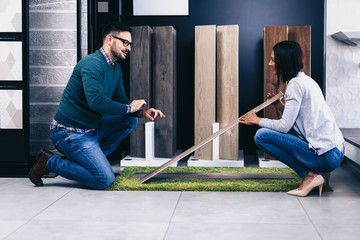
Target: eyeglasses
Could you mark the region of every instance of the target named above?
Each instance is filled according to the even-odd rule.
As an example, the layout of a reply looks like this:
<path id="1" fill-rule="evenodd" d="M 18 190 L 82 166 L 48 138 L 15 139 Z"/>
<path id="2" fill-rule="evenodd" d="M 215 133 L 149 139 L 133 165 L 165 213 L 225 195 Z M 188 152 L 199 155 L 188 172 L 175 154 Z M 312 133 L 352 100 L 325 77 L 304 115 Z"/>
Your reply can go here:
<path id="1" fill-rule="evenodd" d="M 111 36 L 117 39 L 122 41 L 125 48 L 126 47 L 130 45 L 131 48 L 132 46 L 132 42 L 129 41 L 125 39 L 112 35 Z"/>

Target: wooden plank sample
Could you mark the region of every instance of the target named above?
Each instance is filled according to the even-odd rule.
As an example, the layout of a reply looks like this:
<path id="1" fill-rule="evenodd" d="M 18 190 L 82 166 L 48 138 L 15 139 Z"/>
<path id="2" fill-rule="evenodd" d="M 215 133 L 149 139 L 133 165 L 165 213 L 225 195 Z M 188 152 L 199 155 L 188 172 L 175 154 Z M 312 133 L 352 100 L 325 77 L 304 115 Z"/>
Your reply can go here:
<path id="1" fill-rule="evenodd" d="M 132 36 L 133 48 L 130 55 L 130 100 L 139 99 L 143 99 L 147 102 L 147 106 L 152 106 L 151 103 L 151 39 L 152 29 L 148 26 L 138 26 L 134 27 L 131 27 L 132 32 Z M 130 156 L 134 157 L 138 157 L 145 158 L 145 122 L 147 122 L 147 118 L 139 118 L 137 127 L 134 130 L 130 135 Z"/>
<path id="2" fill-rule="evenodd" d="M 215 121 L 216 97 L 215 95 L 216 79 L 216 25 L 208 25 L 206 26 L 195 26 L 195 85 L 194 94 L 195 92 L 194 101 L 195 105 L 194 120 L 194 141 L 196 145 L 208 136 L 212 134 L 212 125 Z M 212 145 L 210 143 L 198 149 L 195 153 L 195 158 L 206 160 L 212 160 Z"/>
<path id="3" fill-rule="evenodd" d="M 306 75 L 311 76 L 311 26 L 307 25 L 308 26 L 289 26 L 288 29 L 288 39 L 294 41 L 298 42 L 301 47 L 303 54 L 303 61 L 304 67 L 302 70 Z"/>
<path id="4" fill-rule="evenodd" d="M 176 30 L 171 26 L 159 26 L 153 28 L 152 48 L 153 52 L 152 66 L 153 84 L 153 99 L 154 107 L 161 110 L 167 117 L 163 119 L 157 119 L 155 122 L 155 157 L 169 158 L 173 157 L 176 152 L 176 92 Z"/>
<path id="5" fill-rule="evenodd" d="M 206 173 L 160 173 L 153 177 L 151 178 L 156 179 L 294 179 L 295 177 L 290 173 L 208 173 L 204 172 Z M 142 178 L 147 175 L 145 173 L 135 173 L 132 178 Z"/>
<path id="6" fill-rule="evenodd" d="M 306 74 L 310 76 L 311 72 L 311 26 L 293 26 L 289 27 L 285 26 L 276 26 L 272 27 L 265 27 L 264 30 L 264 86 L 265 84 L 264 96 L 265 100 L 267 92 L 274 92 L 276 93 L 280 91 L 285 92 L 285 84 L 276 85 L 276 77 L 273 73 L 271 68 L 267 65 L 270 59 L 272 48 L 276 43 L 285 40 L 290 40 L 298 42 L 302 49 L 303 53 L 303 62 L 304 66 L 303 70 Z M 280 117 L 280 113 L 277 112 L 275 108 L 270 108 L 265 110 L 264 117 L 269 118 L 276 119 Z M 267 154 L 265 155 L 265 159 L 275 159 Z M 284 35 L 286 31 L 286 38 Z M 272 86 L 270 85 L 275 84 Z"/>
<path id="7" fill-rule="evenodd" d="M 239 100 L 239 94 L 238 81 L 239 75 L 238 71 L 239 61 L 239 25 L 228 25 L 226 26 L 218 26 L 217 29 L 217 120 L 219 123 L 221 128 L 231 123 L 231 121 L 238 116 Z M 228 131 L 219 138 L 219 158 L 229 160 L 238 160 L 238 153 L 239 149 L 238 142 L 238 127 L 236 126 L 230 131 Z"/>
<path id="8" fill-rule="evenodd" d="M 273 70 L 268 64 L 270 60 L 272 50 L 274 45 L 281 41 L 288 40 L 288 26 L 272 26 L 264 28 L 264 84 L 264 101 L 268 93 L 277 93 L 280 91 L 285 92 L 285 87 L 283 84 L 277 85 L 277 76 L 273 74 Z M 279 114 L 274 107 L 264 109 L 264 118 L 277 119 L 280 117 Z"/>
<path id="9" fill-rule="evenodd" d="M 180 160 L 211 141 L 234 127 L 238 125 L 238 118 L 232 122 L 232 123 L 213 134 L 209 136 L 197 144 L 188 149 L 180 154 L 176 156 L 156 169 L 150 173 L 141 178 L 138 182 L 140 184 L 146 181 L 159 173 L 168 167 L 172 164 Z M 282 93 L 278 93 L 278 94 L 271 98 L 246 113 L 246 114 L 255 112 L 256 113 L 260 111 L 279 99 L 284 95 Z M 245 115 L 245 114 L 239 117 L 240 118 Z"/>
<path id="10" fill-rule="evenodd" d="M 268 65 L 271 57 L 271 53 L 274 45 L 281 41 L 288 40 L 288 26 L 271 26 L 264 28 L 264 37 L 263 41 L 264 45 L 264 99 L 265 101 L 268 93 L 277 93 L 281 90 L 284 94 L 285 88 L 284 84 L 277 85 L 277 76 L 273 74 L 273 69 Z M 275 107 L 271 107 L 264 110 L 264 118 L 277 119 L 280 117 L 280 112 L 277 111 Z M 274 159 L 269 154 L 264 154 L 264 159 Z"/>

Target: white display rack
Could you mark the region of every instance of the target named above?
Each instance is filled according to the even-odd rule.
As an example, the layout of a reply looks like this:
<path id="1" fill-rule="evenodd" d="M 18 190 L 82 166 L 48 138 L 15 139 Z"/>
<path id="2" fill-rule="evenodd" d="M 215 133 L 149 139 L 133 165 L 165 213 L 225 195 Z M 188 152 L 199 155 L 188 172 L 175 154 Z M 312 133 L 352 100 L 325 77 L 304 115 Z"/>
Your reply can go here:
<path id="1" fill-rule="evenodd" d="M 145 125 L 145 158 L 133 157 L 129 155 L 124 158 L 120 161 L 120 165 L 121 167 L 132 166 L 142 166 L 157 167 L 162 165 L 172 159 L 170 158 L 163 158 L 155 157 L 155 141 L 154 122 L 146 122 Z M 177 166 L 177 162 L 173 164 L 169 166 Z M 174 155 L 176 156 L 181 153 L 179 152 L 178 152 Z"/>
<path id="2" fill-rule="evenodd" d="M 267 168 L 272 167 L 283 168 L 288 167 L 288 166 L 277 160 L 268 160 L 264 158 L 264 152 L 260 150 L 256 152 L 257 154 L 258 159 L 259 163 L 259 167 L 262 168 Z"/>

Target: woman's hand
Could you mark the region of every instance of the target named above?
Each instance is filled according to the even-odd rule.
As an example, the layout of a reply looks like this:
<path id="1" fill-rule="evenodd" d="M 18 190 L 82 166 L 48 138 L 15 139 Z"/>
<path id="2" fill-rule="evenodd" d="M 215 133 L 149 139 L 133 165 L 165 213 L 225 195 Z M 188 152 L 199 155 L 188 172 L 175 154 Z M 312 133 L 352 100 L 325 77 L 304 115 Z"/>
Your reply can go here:
<path id="1" fill-rule="evenodd" d="M 256 115 L 255 111 L 254 111 L 250 113 L 248 113 L 239 118 L 238 121 L 240 123 L 248 125 L 255 125 L 253 124 L 259 125 L 259 123 L 261 119 L 261 118 Z"/>
<path id="2" fill-rule="evenodd" d="M 143 117 L 145 117 L 152 121 L 156 119 L 157 117 L 164 118 L 165 118 L 165 116 L 162 112 L 162 111 L 157 109 L 151 108 L 143 110 L 140 112 L 140 116 Z"/>

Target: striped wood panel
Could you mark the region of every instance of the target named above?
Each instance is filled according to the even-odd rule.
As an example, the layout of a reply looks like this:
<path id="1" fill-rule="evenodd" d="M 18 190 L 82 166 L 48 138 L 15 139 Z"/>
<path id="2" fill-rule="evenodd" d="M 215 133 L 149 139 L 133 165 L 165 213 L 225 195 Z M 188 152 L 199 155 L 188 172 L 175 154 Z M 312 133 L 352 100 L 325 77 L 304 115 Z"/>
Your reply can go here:
<path id="1" fill-rule="evenodd" d="M 156 119 L 155 124 L 155 157 L 170 158 L 174 156 L 176 152 L 176 74 L 176 30 L 171 26 L 161 26 L 157 27 L 153 27 L 152 49 L 153 51 L 152 68 L 153 82 L 153 98 L 154 107 L 163 111 L 166 116 L 164 119 Z"/>
<path id="2" fill-rule="evenodd" d="M 194 134 L 195 145 L 212 134 L 212 125 L 215 121 L 215 104 L 216 64 L 216 25 L 209 25 L 207 26 L 195 26 L 195 95 L 194 99 L 195 103 L 195 111 L 194 115 L 195 119 Z M 210 142 L 202 147 L 195 151 L 195 158 L 210 160 L 212 159 L 212 146 Z"/>
<path id="3" fill-rule="evenodd" d="M 147 103 L 147 107 L 151 107 L 151 39 L 152 29 L 148 26 L 139 26 L 135 27 L 131 27 L 132 34 L 133 49 L 130 55 L 130 100 L 140 99 L 144 99 Z M 145 122 L 147 122 L 147 118 L 138 118 L 138 124 L 134 131 L 130 135 L 130 156 L 135 157 L 145 158 Z"/>
<path id="4" fill-rule="evenodd" d="M 220 129 L 228 125 L 238 118 L 239 98 L 238 80 L 239 76 L 238 70 L 239 62 L 239 25 L 228 25 L 226 26 L 218 26 L 217 29 L 217 120 L 220 125 Z M 219 158 L 229 160 L 238 160 L 238 126 L 220 136 L 220 141 Z"/>
<path id="5" fill-rule="evenodd" d="M 303 70 L 306 75 L 311 76 L 311 26 L 307 25 L 308 26 L 292 26 L 288 27 L 288 39 L 299 43 L 303 52 L 303 62 L 304 66 Z"/>
<path id="6" fill-rule="evenodd" d="M 272 26 L 270 27 L 265 27 L 264 30 L 264 99 L 266 99 L 267 93 L 278 93 L 279 90 L 284 92 L 284 88 L 283 84 L 277 87 L 277 76 L 273 74 L 272 68 L 268 66 L 270 59 L 273 46 L 277 43 L 288 39 L 288 26 Z M 264 117 L 272 119 L 276 119 L 280 117 L 280 113 L 273 107 L 269 107 L 264 110 Z M 264 154 L 264 158 L 273 160 L 275 159 L 267 154 Z"/>
<path id="7" fill-rule="evenodd" d="M 277 76 L 273 74 L 272 68 L 268 66 L 270 59 L 272 50 L 274 45 L 281 41 L 287 40 L 288 30 L 288 26 L 272 26 L 270 27 L 265 27 L 264 30 L 264 99 L 266 100 L 267 93 L 277 93 L 285 90 L 283 85 L 277 86 Z M 264 110 L 264 117 L 272 119 L 276 119 L 279 118 L 279 114 L 274 107 L 270 107 Z"/>

